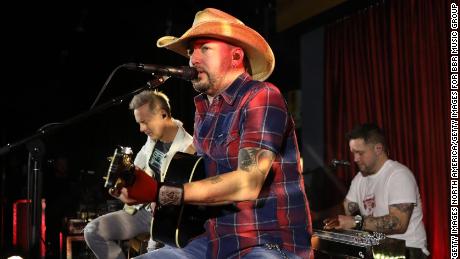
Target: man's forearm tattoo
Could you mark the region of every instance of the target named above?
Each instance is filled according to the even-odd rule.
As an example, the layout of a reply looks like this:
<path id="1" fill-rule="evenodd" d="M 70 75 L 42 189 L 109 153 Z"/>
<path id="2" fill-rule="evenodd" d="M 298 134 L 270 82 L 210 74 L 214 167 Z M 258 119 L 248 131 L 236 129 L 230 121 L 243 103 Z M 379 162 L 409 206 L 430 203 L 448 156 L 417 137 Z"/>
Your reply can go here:
<path id="1" fill-rule="evenodd" d="M 213 184 L 219 183 L 220 182 L 224 180 L 219 176 L 215 176 L 213 177 L 208 178 L 208 182 L 209 181 Z"/>
<path id="2" fill-rule="evenodd" d="M 271 166 L 272 160 L 273 162 L 274 157 L 273 153 L 267 150 L 262 149 L 258 148 L 244 148 L 239 151 L 238 162 L 239 160 L 239 168 L 245 171 L 249 172 L 254 169 L 262 174 L 266 172 Z"/>
<path id="3" fill-rule="evenodd" d="M 349 215 L 353 215 L 357 212 L 359 211 L 359 207 L 358 203 L 354 202 L 349 202 L 347 206 L 347 207 L 349 214 Z"/>
<path id="4" fill-rule="evenodd" d="M 410 203 L 402 203 L 400 204 L 394 204 L 389 206 L 390 208 L 394 208 L 398 210 L 402 213 L 407 215 L 410 218 L 411 215 L 414 207 L 414 204 Z"/>
<path id="5" fill-rule="evenodd" d="M 378 217 L 366 217 L 364 221 L 363 229 L 376 231 L 378 232 L 387 233 L 391 233 L 396 230 L 397 230 L 401 227 L 401 223 L 398 217 L 389 215 L 384 215 L 386 216 Z"/>
<path id="6" fill-rule="evenodd" d="M 390 214 L 380 217 L 365 217 L 363 229 L 374 231 L 385 233 L 387 234 L 400 233 L 405 227 L 405 223 L 406 225 L 409 221 L 415 204 L 409 203 L 403 203 L 401 204 L 397 204 L 389 205 Z"/>

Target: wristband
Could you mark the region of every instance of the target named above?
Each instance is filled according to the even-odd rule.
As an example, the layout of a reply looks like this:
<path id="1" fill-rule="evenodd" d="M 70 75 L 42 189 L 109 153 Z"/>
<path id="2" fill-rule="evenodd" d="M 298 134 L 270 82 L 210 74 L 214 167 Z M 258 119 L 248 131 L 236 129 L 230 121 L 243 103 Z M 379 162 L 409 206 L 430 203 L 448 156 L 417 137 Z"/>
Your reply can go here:
<path id="1" fill-rule="evenodd" d="M 358 230 L 362 230 L 363 224 L 363 217 L 360 215 L 356 215 L 355 217 L 354 215 L 355 226 L 356 224 L 355 229 Z"/>
<path id="2" fill-rule="evenodd" d="M 160 187 L 158 193 L 158 202 L 160 206 L 166 206 L 170 205 L 179 206 L 183 204 L 184 196 L 184 188 L 183 184 L 179 184 L 163 182 L 164 183 L 160 183 Z"/>

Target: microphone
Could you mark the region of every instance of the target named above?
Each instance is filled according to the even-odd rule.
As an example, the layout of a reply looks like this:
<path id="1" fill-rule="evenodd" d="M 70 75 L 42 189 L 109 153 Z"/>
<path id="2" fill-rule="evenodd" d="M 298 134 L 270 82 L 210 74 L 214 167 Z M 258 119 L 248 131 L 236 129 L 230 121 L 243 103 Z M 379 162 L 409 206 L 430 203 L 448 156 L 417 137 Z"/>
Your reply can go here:
<path id="1" fill-rule="evenodd" d="M 333 167 L 337 167 L 338 165 L 345 166 L 350 166 L 350 162 L 346 160 L 339 160 L 334 158 L 334 159 L 331 160 L 331 164 Z"/>
<path id="2" fill-rule="evenodd" d="M 198 72 L 195 68 L 187 66 L 174 67 L 170 66 L 156 65 L 152 64 L 134 63 L 128 63 L 123 65 L 126 69 L 144 72 L 173 77 L 185 80 L 190 81 L 198 77 Z"/>

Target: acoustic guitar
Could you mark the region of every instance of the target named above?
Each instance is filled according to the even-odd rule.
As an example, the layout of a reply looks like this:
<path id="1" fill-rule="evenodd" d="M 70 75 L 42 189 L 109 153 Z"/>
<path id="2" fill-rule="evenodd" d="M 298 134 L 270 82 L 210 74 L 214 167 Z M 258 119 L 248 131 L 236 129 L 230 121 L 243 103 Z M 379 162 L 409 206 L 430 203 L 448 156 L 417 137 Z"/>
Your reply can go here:
<path id="1" fill-rule="evenodd" d="M 151 227 L 151 235 L 153 239 L 169 245 L 181 248 L 185 246 L 191 239 L 205 232 L 205 230 L 203 226 L 206 220 L 213 216 L 217 215 L 216 210 L 218 208 L 203 206 L 189 205 L 185 204 L 180 206 L 155 206 L 154 218 Z M 164 180 L 166 182 L 180 184 L 203 179 L 205 178 L 204 164 L 202 157 L 197 156 L 177 151 L 174 155 L 167 169 Z M 131 185 L 135 182 L 133 159 L 133 153 L 131 148 L 119 146 L 114 151 L 113 157 L 109 158 L 110 164 L 105 181 L 104 188 L 116 188 L 120 189 Z"/>

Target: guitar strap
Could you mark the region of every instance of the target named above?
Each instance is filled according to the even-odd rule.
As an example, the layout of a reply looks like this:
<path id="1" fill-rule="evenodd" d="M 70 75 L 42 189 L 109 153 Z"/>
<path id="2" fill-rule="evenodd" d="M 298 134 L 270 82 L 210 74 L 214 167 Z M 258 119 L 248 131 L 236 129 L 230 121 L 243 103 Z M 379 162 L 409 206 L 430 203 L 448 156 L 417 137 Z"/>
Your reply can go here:
<path id="1" fill-rule="evenodd" d="M 169 150 L 171 146 L 172 143 L 165 143 L 159 140 L 157 140 L 150 156 L 148 166 L 149 164 L 150 169 L 152 169 L 153 173 L 152 177 L 157 181 L 160 182 L 161 180 L 161 166 L 164 160 L 165 156 L 165 155 Z"/>

